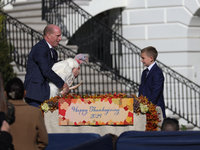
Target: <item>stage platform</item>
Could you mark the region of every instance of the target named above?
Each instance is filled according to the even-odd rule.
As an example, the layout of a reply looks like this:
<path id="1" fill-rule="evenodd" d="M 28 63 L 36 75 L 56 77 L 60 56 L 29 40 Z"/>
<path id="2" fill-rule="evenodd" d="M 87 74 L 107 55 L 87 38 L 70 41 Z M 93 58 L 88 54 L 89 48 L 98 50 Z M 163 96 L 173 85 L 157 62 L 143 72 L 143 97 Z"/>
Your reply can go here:
<path id="1" fill-rule="evenodd" d="M 122 126 L 116 125 L 102 125 L 98 126 L 94 125 L 89 125 L 73 126 L 75 125 L 68 126 L 70 125 L 63 126 L 59 126 L 58 114 L 58 110 L 53 111 L 55 112 L 50 112 L 44 113 L 44 117 L 45 123 L 47 130 L 48 133 L 94 133 L 98 134 L 102 136 L 106 134 L 110 133 L 114 134 L 118 136 L 122 133 L 126 131 L 145 131 L 146 127 L 146 114 L 140 114 L 138 115 L 134 113 L 134 125 L 120 125 Z M 159 117 L 161 121 L 159 124 L 161 127 L 162 120 L 163 120 L 161 108 L 159 107 L 157 107 L 158 113 L 160 114 Z"/>

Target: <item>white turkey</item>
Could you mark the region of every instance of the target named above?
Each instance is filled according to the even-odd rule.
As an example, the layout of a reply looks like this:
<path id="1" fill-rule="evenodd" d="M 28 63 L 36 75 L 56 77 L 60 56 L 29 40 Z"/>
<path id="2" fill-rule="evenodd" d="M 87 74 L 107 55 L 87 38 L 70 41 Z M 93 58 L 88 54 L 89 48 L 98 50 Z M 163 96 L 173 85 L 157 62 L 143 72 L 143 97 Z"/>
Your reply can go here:
<path id="1" fill-rule="evenodd" d="M 72 68 L 78 68 L 80 64 L 81 64 L 88 61 L 89 60 L 86 56 L 82 54 L 79 54 L 75 56 L 73 60 L 73 58 L 69 58 L 65 60 L 61 61 L 58 62 L 53 65 L 52 70 L 57 74 L 67 83 L 69 87 L 71 86 L 75 78 L 75 77 L 72 70 L 74 69 Z M 51 82 L 49 82 L 50 90 L 50 98 L 61 94 L 62 92 L 62 88 L 60 89 L 54 84 Z M 82 80 L 80 84 L 79 82 L 79 85 L 75 86 L 76 89 L 82 82 Z M 74 89 L 73 88 L 71 87 L 70 89 Z"/>

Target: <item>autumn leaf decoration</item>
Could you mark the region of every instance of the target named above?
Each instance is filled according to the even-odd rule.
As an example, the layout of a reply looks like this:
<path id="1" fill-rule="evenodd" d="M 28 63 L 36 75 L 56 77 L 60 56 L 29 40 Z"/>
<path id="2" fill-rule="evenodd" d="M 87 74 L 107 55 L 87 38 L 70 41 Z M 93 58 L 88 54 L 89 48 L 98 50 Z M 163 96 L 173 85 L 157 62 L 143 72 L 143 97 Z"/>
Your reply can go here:
<path id="1" fill-rule="evenodd" d="M 158 117 L 159 114 L 157 113 L 156 106 L 145 97 L 141 95 L 142 96 L 138 97 L 135 95 L 127 95 L 123 93 L 118 93 L 120 94 L 114 93 L 115 94 L 107 93 L 109 94 L 104 94 L 86 95 L 88 94 L 83 95 L 71 94 L 67 94 L 61 97 L 59 96 L 52 97 L 51 99 L 45 101 L 39 106 L 42 113 L 50 111 L 53 112 L 53 111 L 58 109 L 59 106 L 58 105 L 59 99 L 81 99 L 83 102 L 83 99 L 89 98 L 96 99 L 101 99 L 101 100 L 106 98 L 110 103 L 111 101 L 111 99 L 114 98 L 133 98 L 134 100 L 133 104 L 134 108 L 134 113 L 138 114 L 139 116 L 140 112 L 142 114 L 146 114 L 146 120 L 147 122 L 146 127 L 146 131 L 157 131 L 158 127 L 157 125 L 160 121 Z M 129 108 L 124 107 L 125 110 Z M 132 115 L 131 113 L 130 115 Z M 83 123 L 84 125 L 84 122 Z"/>

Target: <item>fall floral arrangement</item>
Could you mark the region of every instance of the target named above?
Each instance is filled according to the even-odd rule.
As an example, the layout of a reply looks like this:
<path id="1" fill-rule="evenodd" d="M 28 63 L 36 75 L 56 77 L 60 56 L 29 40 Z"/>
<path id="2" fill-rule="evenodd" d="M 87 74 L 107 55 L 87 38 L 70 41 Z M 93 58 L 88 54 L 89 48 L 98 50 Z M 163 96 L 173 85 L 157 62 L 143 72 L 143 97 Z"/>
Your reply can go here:
<path id="1" fill-rule="evenodd" d="M 147 122 L 146 127 L 146 131 L 157 131 L 158 126 L 157 125 L 159 121 L 158 115 L 156 110 L 156 106 L 145 97 L 141 95 L 142 96 L 138 97 L 135 95 L 129 95 L 122 93 L 117 94 L 117 93 L 112 94 L 108 93 L 109 94 L 102 94 L 104 95 L 99 94 L 91 95 L 86 95 L 68 94 L 61 96 L 63 97 L 57 96 L 53 97 L 50 99 L 45 101 L 41 104 L 40 109 L 42 112 L 42 113 L 50 111 L 53 112 L 53 111 L 58 109 L 58 103 L 60 98 L 71 99 L 78 99 L 91 98 L 95 99 L 96 98 L 102 98 L 100 99 L 107 98 L 133 98 L 134 100 L 134 104 L 133 102 L 134 108 L 134 113 L 138 114 L 139 116 L 140 112 L 142 114 L 146 114 L 146 120 Z"/>
<path id="2" fill-rule="evenodd" d="M 159 114 L 157 113 L 156 106 L 145 97 L 141 95 L 140 97 L 136 97 L 134 94 L 134 112 L 138 114 L 140 113 L 145 114 L 146 114 L 146 120 L 147 122 L 146 127 L 146 131 L 157 131 L 158 127 L 158 122 L 160 122 L 159 117 L 158 119 Z"/>

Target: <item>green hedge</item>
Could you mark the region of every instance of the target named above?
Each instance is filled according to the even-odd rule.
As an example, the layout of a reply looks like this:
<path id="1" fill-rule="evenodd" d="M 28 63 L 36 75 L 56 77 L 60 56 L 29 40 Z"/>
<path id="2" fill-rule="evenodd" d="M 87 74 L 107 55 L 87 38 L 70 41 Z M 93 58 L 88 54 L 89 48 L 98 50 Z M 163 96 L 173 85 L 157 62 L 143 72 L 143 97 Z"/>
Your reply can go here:
<path id="1" fill-rule="evenodd" d="M 5 20 L 6 20 L 5 16 L 1 13 L 0 14 L 0 71 L 3 77 L 4 85 L 5 86 L 9 79 L 10 79 L 16 76 L 16 74 L 14 72 L 13 67 L 10 63 L 12 62 L 12 58 L 10 57 L 11 49 L 8 43 L 7 44 L 6 33 Z"/>

